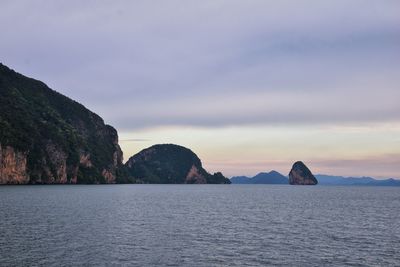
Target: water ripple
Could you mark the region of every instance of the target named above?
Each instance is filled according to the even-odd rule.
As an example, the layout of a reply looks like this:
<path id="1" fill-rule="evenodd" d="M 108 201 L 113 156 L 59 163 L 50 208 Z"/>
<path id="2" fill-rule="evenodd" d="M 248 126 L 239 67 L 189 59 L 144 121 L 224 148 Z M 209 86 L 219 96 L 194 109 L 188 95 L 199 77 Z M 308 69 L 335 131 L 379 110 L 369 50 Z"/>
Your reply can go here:
<path id="1" fill-rule="evenodd" d="M 400 235 L 399 222 L 400 192 L 399 188 L 365 187 L 326 187 L 322 186 L 308 187 L 265 185 L 243 185 L 239 186 L 215 185 L 196 186 L 186 185 L 112 185 L 104 186 L 0 186 L 0 266 L 7 266 L 224 266 L 400 266 Z"/>

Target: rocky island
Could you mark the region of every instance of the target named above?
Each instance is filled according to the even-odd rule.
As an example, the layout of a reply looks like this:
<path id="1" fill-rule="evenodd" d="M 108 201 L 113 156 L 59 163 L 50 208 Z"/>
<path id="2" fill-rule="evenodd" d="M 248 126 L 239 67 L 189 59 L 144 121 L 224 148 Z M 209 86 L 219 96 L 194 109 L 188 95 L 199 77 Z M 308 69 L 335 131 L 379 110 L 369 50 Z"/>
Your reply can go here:
<path id="1" fill-rule="evenodd" d="M 289 184 L 294 185 L 315 185 L 319 183 L 315 177 L 304 163 L 300 161 L 296 161 L 298 162 L 295 162 L 289 174 Z"/>
<path id="2" fill-rule="evenodd" d="M 127 169 L 130 175 L 136 178 L 139 182 L 150 183 L 185 184 L 205 184 L 209 183 L 216 184 L 229 184 L 230 180 L 226 178 L 220 173 L 209 174 L 202 166 L 201 161 L 196 154 L 189 149 L 184 147 L 172 144 L 163 144 L 159 145 L 155 145 L 149 148 L 143 150 L 129 159 L 126 164 Z"/>

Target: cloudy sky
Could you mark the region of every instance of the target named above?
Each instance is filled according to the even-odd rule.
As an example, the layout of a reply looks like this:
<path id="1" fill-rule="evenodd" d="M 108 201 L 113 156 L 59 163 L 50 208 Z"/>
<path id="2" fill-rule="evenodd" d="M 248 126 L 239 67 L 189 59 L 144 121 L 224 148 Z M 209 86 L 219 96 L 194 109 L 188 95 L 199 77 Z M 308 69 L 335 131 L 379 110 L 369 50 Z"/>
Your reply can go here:
<path id="1" fill-rule="evenodd" d="M 198 154 L 209 171 L 222 171 L 227 175 L 250 175 L 275 169 L 287 175 L 294 160 L 302 160 L 316 173 L 356 176 L 400 177 L 400 1 L 339 0 L 325 1 L 212 0 L 192 1 L 159 0 L 127 1 L 34 1 L 0 0 L 0 61 L 19 72 L 43 81 L 52 88 L 80 102 L 100 115 L 118 130 L 125 159 L 144 148 L 156 143 L 177 143 L 188 147 Z"/>

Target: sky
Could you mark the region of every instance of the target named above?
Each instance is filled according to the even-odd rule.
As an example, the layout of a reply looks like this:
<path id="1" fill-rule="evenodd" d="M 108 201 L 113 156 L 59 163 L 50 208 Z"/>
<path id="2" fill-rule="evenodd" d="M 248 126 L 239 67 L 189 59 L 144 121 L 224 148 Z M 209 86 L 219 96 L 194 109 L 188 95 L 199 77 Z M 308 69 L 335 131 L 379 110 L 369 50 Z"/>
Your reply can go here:
<path id="1" fill-rule="evenodd" d="M 59 92 L 78 101 L 104 118 L 105 122 L 118 129 L 125 160 L 142 149 L 158 143 L 175 143 L 189 147 L 201 158 L 204 166 L 209 172 L 222 171 L 226 176 L 251 175 L 264 171 L 277 170 L 286 175 L 295 161 L 302 160 L 315 173 L 350 176 L 400 177 L 400 1 L 340 0 L 323 1 L 301 0 L 296 1 L 234 0 L 96 1 L 38 1 L 0 0 L 0 62 L 23 74 L 40 80 Z"/>

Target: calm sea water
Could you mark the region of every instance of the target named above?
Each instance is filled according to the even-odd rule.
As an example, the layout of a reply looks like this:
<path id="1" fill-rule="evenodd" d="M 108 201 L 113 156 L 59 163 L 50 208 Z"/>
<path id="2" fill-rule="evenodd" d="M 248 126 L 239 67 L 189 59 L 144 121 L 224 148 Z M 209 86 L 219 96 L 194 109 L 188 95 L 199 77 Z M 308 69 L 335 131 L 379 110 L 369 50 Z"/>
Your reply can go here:
<path id="1" fill-rule="evenodd" d="M 342 265 L 400 266 L 400 188 L 388 187 L 349 187 L 305 186 L 249 185 L 79 185 L 75 186 L 0 186 L 0 266 L 50 265 L 55 266 L 88 265 L 95 266 L 125 265 L 140 266 L 254 266 L 279 265 L 302 266 Z"/>

